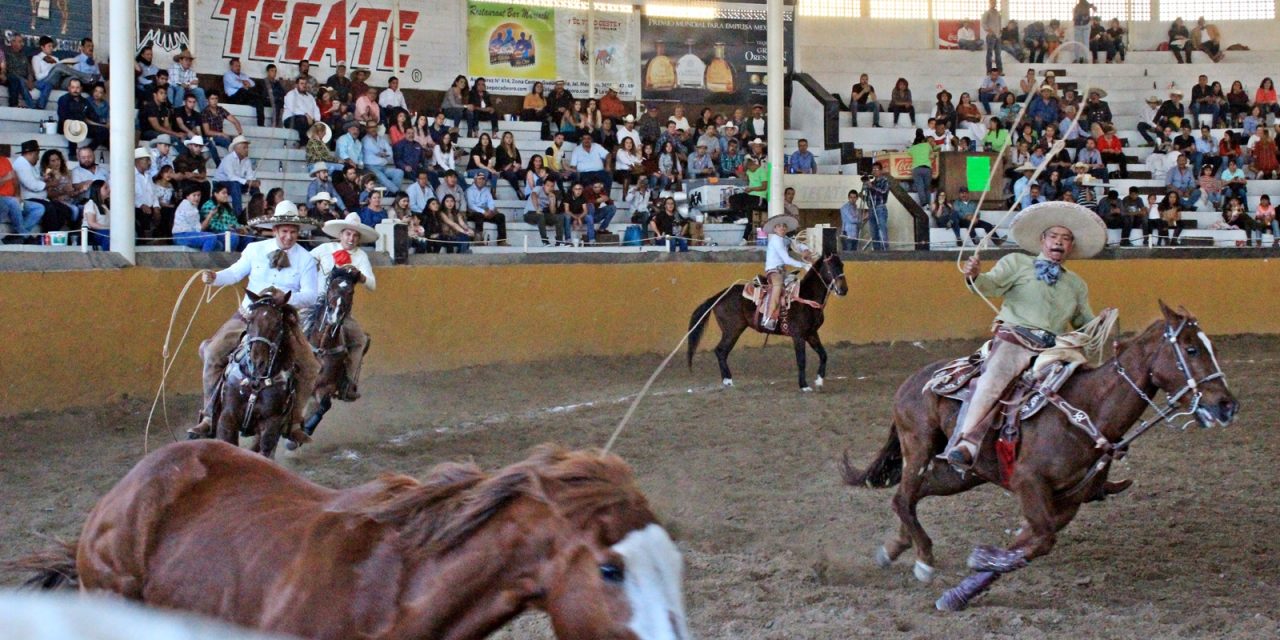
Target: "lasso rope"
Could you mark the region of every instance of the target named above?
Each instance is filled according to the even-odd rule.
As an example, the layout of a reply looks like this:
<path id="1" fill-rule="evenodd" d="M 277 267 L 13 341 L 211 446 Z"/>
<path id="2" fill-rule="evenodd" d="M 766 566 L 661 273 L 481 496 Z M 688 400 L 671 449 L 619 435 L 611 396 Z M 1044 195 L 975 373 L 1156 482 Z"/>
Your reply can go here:
<path id="1" fill-rule="evenodd" d="M 201 270 L 193 274 L 187 281 L 174 304 L 162 349 L 162 367 L 161 380 L 148 415 L 144 433 L 144 453 L 149 452 L 149 433 L 157 405 L 161 405 L 166 426 L 174 440 L 178 440 L 168 420 L 166 386 L 168 375 L 179 353 L 202 306 L 206 303 L 211 302 L 224 287 L 215 288 L 211 285 L 206 285 L 198 299 L 177 346 L 171 352 L 170 345 L 177 314 L 190 288 L 205 271 Z"/>

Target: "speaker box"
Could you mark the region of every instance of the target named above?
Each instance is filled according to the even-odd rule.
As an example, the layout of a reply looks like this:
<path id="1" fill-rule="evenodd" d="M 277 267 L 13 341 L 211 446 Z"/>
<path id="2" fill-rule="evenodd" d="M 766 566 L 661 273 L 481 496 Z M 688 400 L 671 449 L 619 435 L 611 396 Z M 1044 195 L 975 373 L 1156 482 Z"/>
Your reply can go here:
<path id="1" fill-rule="evenodd" d="M 396 224 L 393 231 L 393 248 L 392 255 L 394 264 L 405 264 L 408 262 L 409 250 L 408 226 L 404 224 Z"/>

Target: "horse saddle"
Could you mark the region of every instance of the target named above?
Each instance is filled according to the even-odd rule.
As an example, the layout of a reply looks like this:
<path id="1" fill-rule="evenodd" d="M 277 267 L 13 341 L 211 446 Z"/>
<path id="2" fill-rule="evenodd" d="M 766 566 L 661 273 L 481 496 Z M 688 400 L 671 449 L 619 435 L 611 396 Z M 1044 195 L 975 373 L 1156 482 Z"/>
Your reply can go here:
<path id="1" fill-rule="evenodd" d="M 1078 362 L 1056 361 L 1045 367 L 1036 367 L 1034 363 L 1025 371 L 1020 379 L 1009 387 L 1001 397 L 1001 404 L 1012 409 L 1016 407 L 1019 420 L 1025 420 L 1035 415 L 1053 398 L 1059 397 L 1057 393 L 1078 367 Z M 922 390 L 939 396 L 967 403 L 972 394 L 972 386 L 983 371 L 991 343 L 987 342 L 974 354 L 951 361 L 937 370 Z M 1026 393 L 1017 394 L 1017 389 L 1024 389 Z M 1015 401 L 1015 394 L 1019 396 Z"/>
<path id="2" fill-rule="evenodd" d="M 744 285 L 742 294 L 744 298 L 753 302 L 758 308 L 763 308 L 771 288 L 768 278 L 763 275 L 758 275 Z M 800 297 L 799 291 L 800 280 L 795 273 L 787 273 L 784 278 L 783 297 L 780 303 L 780 308 L 785 308 Z"/>

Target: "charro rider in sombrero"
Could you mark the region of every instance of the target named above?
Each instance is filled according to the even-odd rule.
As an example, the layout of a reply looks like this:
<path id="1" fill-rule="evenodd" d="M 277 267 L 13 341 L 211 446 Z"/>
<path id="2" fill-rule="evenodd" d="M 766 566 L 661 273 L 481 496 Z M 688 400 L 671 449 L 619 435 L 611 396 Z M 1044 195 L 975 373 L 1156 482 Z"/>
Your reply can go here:
<path id="1" fill-rule="evenodd" d="M 357 270 L 360 280 L 370 292 L 376 288 L 376 281 L 369 257 L 360 245 L 376 242 L 378 235 L 377 230 L 361 223 L 358 213 L 349 213 L 344 219 L 327 221 L 323 226 L 324 233 L 338 240 L 323 244 L 312 250 L 311 254 L 318 262 L 321 276 L 327 278 L 334 268 Z M 339 386 L 337 397 L 342 400 L 353 401 L 359 398 L 358 385 L 360 368 L 368 345 L 369 337 L 349 312 L 344 319 L 342 328 L 347 346 L 346 380 Z"/>
<path id="2" fill-rule="evenodd" d="M 1014 253 L 1002 257 L 989 272 L 982 274 L 977 254 L 965 264 L 963 271 L 968 287 L 983 295 L 1003 298 L 1002 307 L 996 318 L 990 352 L 986 359 L 985 369 L 975 386 L 966 411 L 962 413 L 952 445 L 940 456 L 958 468 L 967 469 L 976 460 L 985 432 L 982 428 L 991 410 L 1007 388 L 1032 362 L 1041 351 L 1055 346 L 1057 337 L 1079 329 L 1095 318 L 1088 299 L 1088 287 L 1082 278 L 1064 266 L 1066 259 L 1093 257 L 1106 243 L 1106 226 L 1094 213 L 1076 204 L 1056 201 L 1031 206 L 1020 213 L 1012 223 L 1011 234 L 1021 248 L 1038 256 Z"/>
<path id="3" fill-rule="evenodd" d="M 273 215 L 260 217 L 250 221 L 251 227 L 272 230 L 275 237 L 249 244 L 236 262 L 227 268 L 216 272 L 205 270 L 201 272 L 203 283 L 223 286 L 232 285 L 248 277 L 247 289 L 259 294 L 271 287 L 292 293 L 288 302 L 296 308 L 307 308 L 317 300 L 317 262 L 306 249 L 297 244 L 299 231 L 315 227 L 309 218 L 299 215 L 296 205 L 286 199 L 276 205 Z M 213 437 L 213 401 L 231 352 L 236 348 L 247 325 L 242 313 L 251 302 L 246 295 L 237 311 L 212 337 L 201 345 L 200 352 L 203 359 L 203 402 L 198 424 L 187 432 L 190 438 Z M 295 326 L 291 336 L 291 352 L 298 365 L 295 378 L 297 398 L 304 400 L 293 402 L 293 415 L 285 436 L 295 440 L 307 440 L 298 426 L 301 422 L 305 399 L 311 396 L 319 369 L 319 364 L 300 328 Z"/>

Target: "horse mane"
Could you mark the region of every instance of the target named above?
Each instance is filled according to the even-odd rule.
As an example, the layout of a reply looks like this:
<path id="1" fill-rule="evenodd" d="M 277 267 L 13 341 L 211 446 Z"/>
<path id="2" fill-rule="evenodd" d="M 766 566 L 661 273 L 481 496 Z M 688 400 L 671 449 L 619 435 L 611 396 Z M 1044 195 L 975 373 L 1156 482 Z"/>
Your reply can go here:
<path id="1" fill-rule="evenodd" d="M 311 304 L 310 312 L 302 326 L 303 334 L 309 338 L 318 326 L 319 320 L 323 317 L 327 302 L 327 292 L 335 281 L 347 281 L 353 288 L 358 282 L 358 272 L 335 268 L 329 272 L 325 282 L 324 294 L 317 296 L 315 302 Z"/>
<path id="2" fill-rule="evenodd" d="M 578 451 L 573 452 L 551 445 L 537 447 L 529 458 L 488 474 L 473 463 L 445 463 L 437 466 L 416 486 L 406 489 L 402 483 L 403 476 L 383 478 L 401 489 L 384 493 L 358 510 L 376 521 L 396 525 L 406 546 L 427 554 L 444 553 L 459 546 L 509 504 L 522 497 L 528 497 L 545 504 L 576 527 L 587 528 L 597 519 L 606 530 L 613 524 L 614 531 L 600 531 L 603 537 L 619 539 L 628 531 L 655 520 L 646 500 L 636 487 L 630 467 L 617 456 Z M 623 517 L 610 517 L 619 511 Z M 620 531 L 616 527 L 632 525 Z"/>

